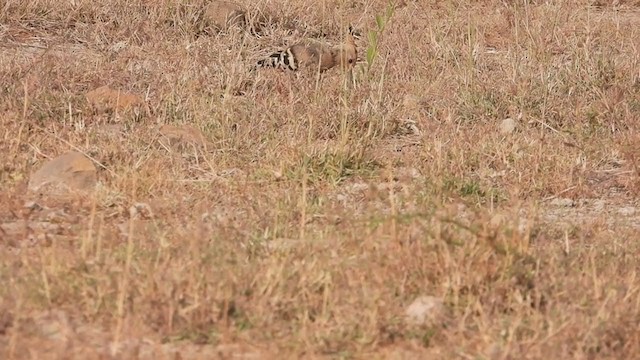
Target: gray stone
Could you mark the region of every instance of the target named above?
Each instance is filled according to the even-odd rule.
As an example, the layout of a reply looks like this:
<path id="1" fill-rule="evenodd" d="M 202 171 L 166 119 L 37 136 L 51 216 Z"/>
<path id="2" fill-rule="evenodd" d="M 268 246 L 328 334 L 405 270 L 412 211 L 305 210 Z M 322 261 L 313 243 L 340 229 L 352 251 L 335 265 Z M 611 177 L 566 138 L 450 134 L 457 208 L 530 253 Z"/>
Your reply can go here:
<path id="1" fill-rule="evenodd" d="M 628 206 L 626 207 L 622 207 L 617 210 L 618 214 L 622 216 L 633 216 L 636 212 L 636 208 L 632 206 Z"/>
<path id="2" fill-rule="evenodd" d="M 31 176 L 28 187 L 32 192 L 45 192 L 49 194 L 61 194 L 79 191 L 89 191 L 94 189 L 97 181 L 96 169 L 92 161 L 82 154 L 78 152 L 69 152 L 45 163 L 42 167 Z"/>
<path id="3" fill-rule="evenodd" d="M 435 325 L 442 322 L 446 317 L 446 308 L 441 298 L 430 296 L 420 296 L 411 303 L 407 308 L 405 312 L 405 316 L 406 322 L 410 325 L 418 326 L 423 325 Z"/>
<path id="4" fill-rule="evenodd" d="M 501 133 L 504 134 L 509 134 L 513 132 L 516 128 L 516 121 L 511 118 L 505 118 L 501 123 L 499 128 Z"/>
<path id="5" fill-rule="evenodd" d="M 575 202 L 571 199 L 565 198 L 553 198 L 555 199 L 551 200 L 550 205 L 558 207 L 571 207 L 575 206 Z"/>

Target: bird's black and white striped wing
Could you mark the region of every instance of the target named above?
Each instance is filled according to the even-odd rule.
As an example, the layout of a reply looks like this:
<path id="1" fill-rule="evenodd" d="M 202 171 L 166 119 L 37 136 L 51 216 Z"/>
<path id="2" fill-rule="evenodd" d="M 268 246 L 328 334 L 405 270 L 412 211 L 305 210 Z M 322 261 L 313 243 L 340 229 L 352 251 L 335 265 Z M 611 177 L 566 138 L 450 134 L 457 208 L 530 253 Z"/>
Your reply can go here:
<path id="1" fill-rule="evenodd" d="M 281 51 L 275 52 L 268 57 L 257 62 L 256 67 L 269 67 L 274 68 L 294 71 L 298 69 L 299 65 L 295 55 L 291 48 Z"/>

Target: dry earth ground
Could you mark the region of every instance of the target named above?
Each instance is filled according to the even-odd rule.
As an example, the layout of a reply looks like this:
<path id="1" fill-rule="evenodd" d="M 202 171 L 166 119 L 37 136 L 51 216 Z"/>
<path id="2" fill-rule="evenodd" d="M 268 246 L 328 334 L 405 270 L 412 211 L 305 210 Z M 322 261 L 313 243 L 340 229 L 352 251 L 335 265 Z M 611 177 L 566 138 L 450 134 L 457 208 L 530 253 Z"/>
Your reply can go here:
<path id="1" fill-rule="evenodd" d="M 640 1 L 408 1 L 399 5 L 378 37 L 377 56 L 357 65 L 354 84 L 346 84 L 339 70 L 327 72 L 322 78 L 248 69 L 258 58 L 308 36 L 336 44 L 349 22 L 365 33 L 360 42 L 362 58 L 375 46 L 365 35 L 376 28 L 375 16 L 384 14 L 388 3 L 378 0 L 240 2 L 273 18 L 258 36 L 234 27 L 220 33 L 203 18 L 205 2 L 134 0 L 65 1 L 3 0 L 0 4 L 0 355 L 8 359 L 106 358 L 123 359 L 297 358 L 640 359 L 640 211 L 638 207 L 640 144 Z M 47 161 L 72 150 L 88 156 L 97 168 L 97 184 L 93 192 L 74 195 L 28 191 L 29 177 Z M 443 314 L 422 324 L 406 321 L 405 309 L 423 294 L 443 300 Z"/>

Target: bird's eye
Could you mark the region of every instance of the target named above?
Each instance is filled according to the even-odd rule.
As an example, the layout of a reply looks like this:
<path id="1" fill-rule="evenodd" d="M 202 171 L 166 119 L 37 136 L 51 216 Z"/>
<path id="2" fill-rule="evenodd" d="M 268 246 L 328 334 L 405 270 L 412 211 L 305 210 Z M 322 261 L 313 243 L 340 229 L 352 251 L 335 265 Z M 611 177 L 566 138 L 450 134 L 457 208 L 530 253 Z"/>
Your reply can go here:
<path id="1" fill-rule="evenodd" d="M 349 61 L 349 64 L 352 64 L 354 60 L 353 59 L 349 59 L 348 63 Z"/>

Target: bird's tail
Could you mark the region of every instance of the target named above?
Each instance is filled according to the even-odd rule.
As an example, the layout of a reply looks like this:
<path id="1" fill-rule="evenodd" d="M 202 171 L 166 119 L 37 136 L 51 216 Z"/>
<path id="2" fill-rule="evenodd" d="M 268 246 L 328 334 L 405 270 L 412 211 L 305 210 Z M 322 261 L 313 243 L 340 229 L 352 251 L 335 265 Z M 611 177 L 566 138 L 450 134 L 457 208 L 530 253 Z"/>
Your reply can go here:
<path id="1" fill-rule="evenodd" d="M 254 70 L 258 68 L 268 68 L 266 67 L 274 68 L 290 70 L 294 71 L 298 69 L 298 62 L 290 47 L 289 49 L 283 51 L 279 51 L 272 54 L 268 57 L 257 62 L 254 67 Z"/>

